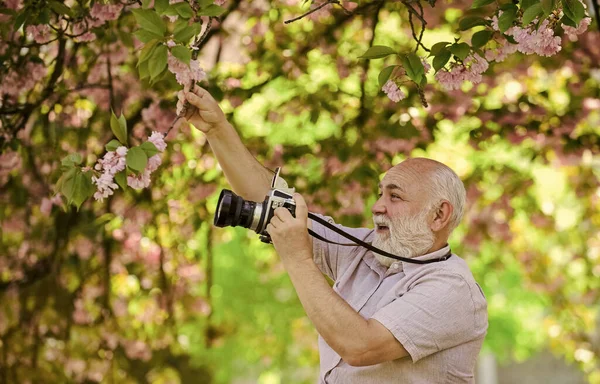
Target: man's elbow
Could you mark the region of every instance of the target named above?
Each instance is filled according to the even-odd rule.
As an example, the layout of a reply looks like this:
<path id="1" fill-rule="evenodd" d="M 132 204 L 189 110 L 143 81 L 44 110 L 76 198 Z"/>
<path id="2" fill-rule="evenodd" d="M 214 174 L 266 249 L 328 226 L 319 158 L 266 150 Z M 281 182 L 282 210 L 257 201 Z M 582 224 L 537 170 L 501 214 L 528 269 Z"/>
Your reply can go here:
<path id="1" fill-rule="evenodd" d="M 374 365 L 382 363 L 389 361 L 407 357 L 409 354 L 405 350 L 401 351 L 393 351 L 396 353 L 385 353 L 379 350 L 363 350 L 361 351 L 356 351 L 353 353 L 346 353 L 342 358 L 348 365 L 356 367 L 361 367 Z"/>
<path id="2" fill-rule="evenodd" d="M 377 357 L 376 355 L 369 351 L 358 351 L 352 354 L 348 354 L 344 357 L 342 357 L 345 362 L 349 365 L 355 367 L 361 367 L 375 365 L 384 362 L 385 360 Z"/>

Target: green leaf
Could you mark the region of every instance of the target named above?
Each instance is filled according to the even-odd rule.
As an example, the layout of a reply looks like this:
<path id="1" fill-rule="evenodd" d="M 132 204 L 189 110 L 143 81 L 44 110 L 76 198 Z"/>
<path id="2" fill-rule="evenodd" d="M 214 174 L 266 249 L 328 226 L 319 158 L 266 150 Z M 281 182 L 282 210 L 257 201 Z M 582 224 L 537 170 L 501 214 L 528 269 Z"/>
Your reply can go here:
<path id="1" fill-rule="evenodd" d="M 140 145 L 140 147 L 146 154 L 148 158 L 149 158 L 155 155 L 160 152 L 152 142 L 146 141 Z"/>
<path id="2" fill-rule="evenodd" d="M 462 32 L 463 31 L 470 29 L 476 26 L 486 26 L 488 25 L 488 21 L 487 21 L 481 17 L 475 16 L 466 16 L 468 17 L 463 17 L 459 22 L 459 28 Z"/>
<path id="3" fill-rule="evenodd" d="M 128 186 L 127 183 L 126 169 L 122 171 L 117 173 L 114 178 L 116 182 L 121 188 L 121 189 L 126 190 Z"/>
<path id="4" fill-rule="evenodd" d="M 54 188 L 55 193 L 62 193 L 62 191 L 65 181 L 73 177 L 77 171 L 77 167 L 70 167 L 70 168 L 66 170 L 65 169 L 63 174 L 61 175 Z"/>
<path id="5" fill-rule="evenodd" d="M 79 165 L 81 164 L 83 160 L 82 156 L 78 153 L 71 153 L 62 159 L 61 162 L 62 166 L 66 166 L 70 167 L 71 166 Z"/>
<path id="6" fill-rule="evenodd" d="M 148 158 L 145 152 L 142 148 L 138 147 L 133 147 L 128 150 L 126 157 L 126 163 L 128 167 L 135 171 L 140 172 L 144 170 L 147 164 Z"/>
<path id="7" fill-rule="evenodd" d="M 214 0 L 198 0 L 198 6 L 199 4 L 200 8 L 204 8 L 209 6 L 213 4 L 214 2 Z"/>
<path id="8" fill-rule="evenodd" d="M 495 0 L 474 0 L 471 8 L 474 9 L 478 8 L 491 4 L 495 2 Z"/>
<path id="9" fill-rule="evenodd" d="M 168 53 L 168 48 L 164 45 L 158 45 L 154 50 L 150 59 L 149 58 L 148 67 L 150 75 L 152 80 L 162 73 L 162 71 L 167 67 Z"/>
<path id="10" fill-rule="evenodd" d="M 142 63 L 146 61 L 150 58 L 152 54 L 154 49 L 155 49 L 159 42 L 159 40 L 153 40 L 148 43 L 142 48 L 138 61 L 138 66 Z"/>
<path id="11" fill-rule="evenodd" d="M 199 15 L 217 17 L 217 16 L 221 16 L 226 10 L 226 9 L 217 5 L 213 4 L 201 9 L 198 13 Z"/>
<path id="12" fill-rule="evenodd" d="M 385 68 L 380 72 L 378 78 L 379 86 L 380 88 L 384 86 L 389 79 L 395 67 L 399 67 L 397 65 L 393 65 Z"/>
<path id="13" fill-rule="evenodd" d="M 449 60 L 451 58 L 452 54 L 449 49 L 443 49 L 439 54 L 434 57 L 433 63 L 433 67 L 435 70 L 437 72 L 446 65 L 446 64 Z"/>
<path id="14" fill-rule="evenodd" d="M 393 49 L 387 46 L 380 46 L 376 45 L 369 48 L 363 55 L 359 56 L 359 58 L 370 59 L 376 59 L 383 58 L 396 53 Z"/>
<path id="15" fill-rule="evenodd" d="M 450 52 L 456 56 L 461 60 L 463 60 L 467 57 L 471 50 L 471 48 L 468 44 L 464 43 L 457 43 L 459 44 L 454 44 L 449 48 Z"/>
<path id="16" fill-rule="evenodd" d="M 142 79 L 148 78 L 150 75 L 148 67 L 148 61 L 144 61 L 144 62 L 138 64 L 138 68 L 139 78 Z"/>
<path id="17" fill-rule="evenodd" d="M 154 33 L 155 32 L 148 31 L 144 29 L 139 29 L 132 34 L 137 37 L 140 41 L 144 43 L 148 43 L 152 41 L 153 40 L 162 38 L 163 37 Z"/>
<path id="18" fill-rule="evenodd" d="M 498 25 L 501 32 L 506 32 L 509 28 L 513 26 L 513 22 L 515 21 L 517 12 L 517 8 L 515 6 L 514 8 L 510 8 L 503 12 L 498 19 Z"/>
<path id="19" fill-rule="evenodd" d="M 14 23 L 14 29 L 15 31 L 21 28 L 23 25 L 27 20 L 29 16 L 29 13 L 27 9 L 23 9 L 16 17 Z"/>
<path id="20" fill-rule="evenodd" d="M 540 3 L 540 0 L 520 0 L 520 8 L 523 12 L 524 11 L 528 9 L 532 6 Z"/>
<path id="21" fill-rule="evenodd" d="M 563 15 L 563 16 L 560 20 L 561 23 L 565 25 L 570 26 L 574 28 L 577 28 L 577 23 L 576 23 L 565 15 Z"/>
<path id="22" fill-rule="evenodd" d="M 198 23 L 193 23 L 192 25 L 188 25 L 188 20 L 178 20 L 175 26 L 173 33 L 174 40 L 177 42 L 187 44 L 192 37 L 200 33 L 201 27 Z"/>
<path id="23" fill-rule="evenodd" d="M 191 57 L 191 53 L 189 49 L 183 46 L 177 46 L 171 47 L 171 54 L 179 60 L 184 63 L 188 65 L 190 64 Z"/>
<path id="24" fill-rule="evenodd" d="M 112 139 L 109 143 L 108 142 L 105 146 L 106 151 L 116 151 L 116 149 L 123 145 L 117 140 Z"/>
<path id="25" fill-rule="evenodd" d="M 421 84 L 420 83 L 424 74 L 424 69 L 423 64 L 419 58 L 415 53 L 411 53 L 407 55 L 402 57 L 401 56 L 401 61 L 404 68 L 408 77 L 417 84 Z"/>
<path id="26" fill-rule="evenodd" d="M 541 5 L 544 12 L 544 14 L 546 17 L 551 14 L 554 10 L 555 6 L 555 1 L 553 0 L 541 0 Z"/>
<path id="27" fill-rule="evenodd" d="M 490 39 L 493 34 L 493 32 L 488 30 L 483 30 L 476 32 L 473 36 L 471 40 L 472 47 L 475 48 L 479 48 L 485 46 Z"/>
<path id="28" fill-rule="evenodd" d="M 73 17 L 74 17 L 72 10 L 67 6 L 63 3 L 58 1 L 50 1 L 49 0 L 48 5 L 52 10 L 58 14 L 63 15 L 67 15 Z"/>
<path id="29" fill-rule="evenodd" d="M 119 30 L 118 33 L 119 37 L 123 43 L 126 47 L 132 48 L 134 47 L 134 43 L 131 34 L 128 32 L 124 32 L 126 31 Z"/>
<path id="30" fill-rule="evenodd" d="M 142 8 L 144 9 L 148 9 L 150 7 L 152 0 L 142 0 Z"/>
<path id="31" fill-rule="evenodd" d="M 523 14 L 522 22 L 523 26 L 527 26 L 537 17 L 539 16 L 544 12 L 540 3 L 537 3 L 528 8 L 527 9 Z"/>
<path id="32" fill-rule="evenodd" d="M 169 8 L 169 0 L 155 0 L 154 4 L 154 8 L 159 15 L 163 15 L 165 11 Z"/>
<path id="33" fill-rule="evenodd" d="M 190 6 L 187 2 L 183 2 L 175 4 L 173 6 L 179 16 L 185 19 L 189 19 L 194 16 L 194 12 Z"/>
<path id="34" fill-rule="evenodd" d="M 113 133 L 117 138 L 123 145 L 127 145 L 127 130 L 125 126 L 124 128 L 120 122 L 120 121 L 112 111 L 111 112 L 110 126 Z"/>
<path id="35" fill-rule="evenodd" d="M 565 16 L 574 21 L 577 26 L 579 23 L 585 16 L 585 9 L 582 4 L 579 0 L 562 0 L 563 6 L 563 11 Z"/>
<path id="36" fill-rule="evenodd" d="M 79 211 L 80 206 L 90 197 L 94 194 L 95 188 L 91 178 L 93 173 L 90 171 L 84 173 L 80 170 L 76 174 L 74 178 L 72 194 L 70 203 L 73 203 Z"/>
<path id="37" fill-rule="evenodd" d="M 430 54 L 433 56 L 436 56 L 446 48 L 450 43 L 448 42 L 437 42 L 439 43 L 434 44 L 430 50 Z"/>
<path id="38" fill-rule="evenodd" d="M 136 20 L 138 24 L 141 28 L 160 36 L 164 36 L 167 29 L 165 23 L 155 11 L 151 10 L 137 9 L 133 9 L 132 11 Z"/>

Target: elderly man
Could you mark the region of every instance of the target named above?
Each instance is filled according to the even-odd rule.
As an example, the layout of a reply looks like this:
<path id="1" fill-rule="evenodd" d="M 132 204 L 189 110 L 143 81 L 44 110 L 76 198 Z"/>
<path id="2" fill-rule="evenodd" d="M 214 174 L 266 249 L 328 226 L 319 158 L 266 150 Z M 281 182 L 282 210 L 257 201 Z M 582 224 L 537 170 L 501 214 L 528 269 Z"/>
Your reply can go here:
<path id="1" fill-rule="evenodd" d="M 416 264 L 395 260 L 358 246 L 341 246 L 313 239 L 307 234 L 307 228 L 336 243 L 351 242 L 309 218 L 306 204 L 301 195 L 295 194 L 296 218 L 283 208 L 277 209 L 267 229 L 307 314 L 319 333 L 320 365 L 319 383 L 474 383 L 474 367 L 487 330 L 486 299 L 464 260 L 451 253 L 447 240 L 463 216 L 465 201 L 464 186 L 456 174 L 447 166 L 432 160 L 416 158 L 407 160 L 391 168 L 381 181 L 379 198 L 372 208 L 375 229 L 337 227 L 386 252 L 415 260 L 430 260 L 428 264 Z M 269 189 L 273 173 L 265 168 L 249 153 L 213 98 L 206 90 L 196 87 L 194 92 L 182 91 L 179 96 L 181 103 L 187 100 L 191 104 L 185 115 L 186 119 L 205 134 L 213 151 L 234 191 L 247 200 L 262 202 Z M 332 288 L 322 274 L 329 276 L 335 282 Z"/>

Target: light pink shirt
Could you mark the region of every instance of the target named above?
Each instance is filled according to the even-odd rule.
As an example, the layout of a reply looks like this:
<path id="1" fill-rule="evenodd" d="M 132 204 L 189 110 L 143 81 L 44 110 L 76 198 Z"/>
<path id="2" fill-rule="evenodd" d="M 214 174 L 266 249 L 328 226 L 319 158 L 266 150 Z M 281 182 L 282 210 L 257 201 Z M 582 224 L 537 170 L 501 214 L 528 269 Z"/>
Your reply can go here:
<path id="1" fill-rule="evenodd" d="M 361 384 L 378 383 L 474 383 L 474 367 L 487 330 L 487 306 L 484 294 L 474 279 L 465 261 L 454 254 L 446 261 L 420 265 L 397 261 L 388 269 L 379 264 L 371 251 L 359 246 L 341 246 L 327 243 L 313 238 L 314 260 L 318 267 L 335 282 L 333 289 L 361 315 L 366 319 L 373 318 L 385 326 L 405 348 L 411 356 L 366 367 L 350 367 L 319 335 L 320 365 L 319 383 Z M 313 221 L 313 230 L 322 236 L 335 242 L 347 244 L 352 242 Z M 349 228 L 336 224 L 340 228 L 366 242 L 371 242 L 374 236 L 374 230 L 365 228 Z M 415 258 L 419 260 L 438 258 L 450 251 L 447 246 L 440 250 Z M 353 337 L 353 330 L 347 329 L 348 337 Z M 331 217 L 322 217 L 332 223 Z"/>

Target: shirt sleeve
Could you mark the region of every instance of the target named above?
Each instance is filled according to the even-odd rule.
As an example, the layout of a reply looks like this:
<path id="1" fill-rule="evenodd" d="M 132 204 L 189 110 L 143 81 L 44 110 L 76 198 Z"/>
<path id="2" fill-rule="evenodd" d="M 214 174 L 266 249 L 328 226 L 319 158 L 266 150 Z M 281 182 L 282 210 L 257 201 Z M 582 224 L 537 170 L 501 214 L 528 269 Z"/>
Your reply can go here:
<path id="1" fill-rule="evenodd" d="M 376 312 L 372 317 L 386 327 L 403 346 L 415 362 L 429 355 L 484 336 L 487 329 L 487 315 L 485 301 L 473 296 L 478 292 L 473 292 L 469 284 L 460 274 L 444 271 L 436 271 L 423 277 L 407 292 Z"/>
<path id="2" fill-rule="evenodd" d="M 348 246 L 344 246 L 328 243 L 313 237 L 312 236 L 313 246 L 313 258 L 315 263 L 321 271 L 323 273 L 335 281 L 345 270 L 350 264 L 353 259 L 353 256 L 357 255 L 358 245 Z M 353 244 L 352 241 L 331 230 L 323 225 L 311 219 L 312 221 L 312 230 L 322 237 L 334 242 L 342 244 Z M 315 214 L 317 216 L 338 228 L 361 240 L 366 241 L 369 234 L 372 234 L 372 229 L 364 228 L 351 228 L 336 224 L 331 217 Z"/>

